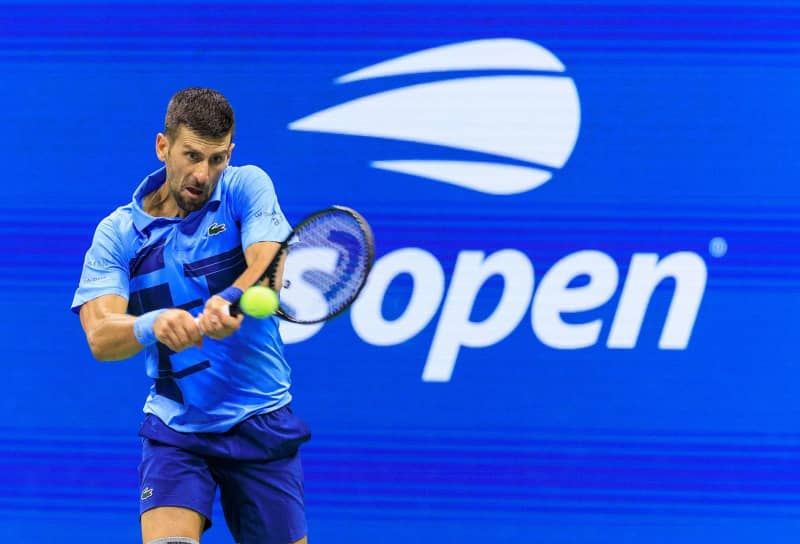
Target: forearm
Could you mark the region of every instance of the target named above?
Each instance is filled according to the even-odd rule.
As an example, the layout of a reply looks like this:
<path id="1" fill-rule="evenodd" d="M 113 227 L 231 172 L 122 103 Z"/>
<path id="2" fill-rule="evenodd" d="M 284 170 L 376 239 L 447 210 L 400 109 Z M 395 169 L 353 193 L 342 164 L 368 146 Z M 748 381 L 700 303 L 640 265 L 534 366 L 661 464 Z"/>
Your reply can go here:
<path id="1" fill-rule="evenodd" d="M 247 267 L 241 275 L 233 282 L 232 286 L 244 291 L 256 283 L 260 278 L 272 261 L 280 247 L 280 244 L 276 242 L 260 242 L 252 245 L 245 251 Z M 277 281 L 276 291 L 280 283 Z"/>
<path id="2" fill-rule="evenodd" d="M 259 258 L 248 264 L 248 266 L 240 276 L 234 281 L 232 285 L 242 290 L 242 291 L 246 290 L 257 282 L 266 269 L 270 262 L 265 256 L 259 254 Z"/>
<path id="3" fill-rule="evenodd" d="M 126 359 L 140 352 L 144 347 L 137 339 L 134 334 L 134 324 L 136 317 L 125 314 L 111 314 L 98 321 L 92 329 L 87 334 L 87 341 L 94 357 L 101 361 L 116 361 Z"/>
<path id="4" fill-rule="evenodd" d="M 202 342 L 202 332 L 198 323 L 194 316 L 186 310 L 175 308 L 154 310 L 135 317 L 126 313 L 128 300 L 120 295 L 102 295 L 86 303 L 81 308 L 80 313 L 81 323 L 91 350 L 95 358 L 102 361 L 114 361 L 128 358 L 140 352 L 144 347 L 160 342 L 176 353 L 193 346 L 200 346 Z"/>

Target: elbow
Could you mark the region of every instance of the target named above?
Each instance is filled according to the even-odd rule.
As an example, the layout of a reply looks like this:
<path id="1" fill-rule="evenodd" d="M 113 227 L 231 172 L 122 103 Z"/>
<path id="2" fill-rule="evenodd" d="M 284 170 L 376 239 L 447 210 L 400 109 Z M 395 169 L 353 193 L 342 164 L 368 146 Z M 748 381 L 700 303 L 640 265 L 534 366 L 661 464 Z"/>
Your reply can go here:
<path id="1" fill-rule="evenodd" d="M 100 362 L 108 362 L 117 360 L 104 342 L 103 343 L 96 333 L 89 333 L 87 336 L 87 342 L 93 357 Z"/>

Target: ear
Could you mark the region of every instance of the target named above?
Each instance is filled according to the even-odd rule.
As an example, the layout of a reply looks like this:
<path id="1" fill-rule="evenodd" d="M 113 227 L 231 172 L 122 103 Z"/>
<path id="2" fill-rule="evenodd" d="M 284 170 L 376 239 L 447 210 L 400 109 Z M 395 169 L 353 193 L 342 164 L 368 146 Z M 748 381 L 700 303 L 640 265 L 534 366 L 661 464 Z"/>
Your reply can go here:
<path id="1" fill-rule="evenodd" d="M 228 161 L 230 161 L 232 154 L 233 148 L 234 150 L 235 144 L 233 143 L 231 143 L 228 150 Z"/>
<path id="2" fill-rule="evenodd" d="M 162 133 L 158 133 L 156 138 L 155 147 L 156 154 L 158 158 L 161 162 L 166 162 L 167 154 L 169 146 L 169 141 L 167 136 Z"/>

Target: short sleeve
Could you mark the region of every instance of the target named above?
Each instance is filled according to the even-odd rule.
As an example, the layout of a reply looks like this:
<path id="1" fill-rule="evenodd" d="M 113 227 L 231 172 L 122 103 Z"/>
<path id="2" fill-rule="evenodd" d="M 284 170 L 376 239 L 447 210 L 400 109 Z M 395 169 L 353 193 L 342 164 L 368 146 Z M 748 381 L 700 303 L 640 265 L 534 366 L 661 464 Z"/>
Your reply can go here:
<path id="1" fill-rule="evenodd" d="M 234 207 L 237 211 L 237 217 L 240 221 L 241 227 L 242 247 L 246 250 L 252 243 L 267 241 L 283 242 L 291 232 L 291 228 L 279 205 L 272 180 L 263 170 L 254 166 L 245 166 L 240 168 L 239 177 L 232 195 Z"/>
<path id="2" fill-rule="evenodd" d="M 78 287 L 73 299 L 71 308 L 73 312 L 78 313 L 83 304 L 101 296 L 111 294 L 117 294 L 127 299 L 129 295 L 129 273 L 127 265 L 124 261 L 122 243 L 111 218 L 107 217 L 97 226 L 91 246 L 86 254 Z"/>

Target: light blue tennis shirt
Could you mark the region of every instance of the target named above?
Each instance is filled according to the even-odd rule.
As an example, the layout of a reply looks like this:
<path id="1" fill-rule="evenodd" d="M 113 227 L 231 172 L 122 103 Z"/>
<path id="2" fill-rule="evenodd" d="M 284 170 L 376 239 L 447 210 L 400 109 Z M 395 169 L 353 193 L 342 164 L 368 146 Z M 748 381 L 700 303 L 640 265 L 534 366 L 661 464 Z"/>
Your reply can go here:
<path id="1" fill-rule="evenodd" d="M 102 295 L 115 294 L 128 299 L 128 313 L 135 315 L 162 308 L 182 308 L 198 316 L 210 296 L 229 286 L 246 268 L 243 249 L 259 241 L 283 241 L 292 231 L 279 206 L 272 181 L 264 171 L 254 166 L 229 167 L 224 171 L 212 195 L 203 208 L 183 218 L 152 217 L 143 210 L 142 199 L 164 183 L 166 174 L 163 168 L 146 177 L 134 193 L 132 202 L 114 211 L 98 225 L 92 244 L 86 255 L 79 285 L 72 303 L 72 310 L 77 313 L 83 304 Z M 182 432 L 223 432 L 251 415 L 272 411 L 290 403 L 290 369 L 284 357 L 277 317 L 264 319 L 245 318 L 239 331 L 220 341 L 204 337 L 202 346 L 175 353 L 159 342 L 144 349 L 146 372 L 154 381 L 143 412 L 154 414 L 173 429 Z"/>

